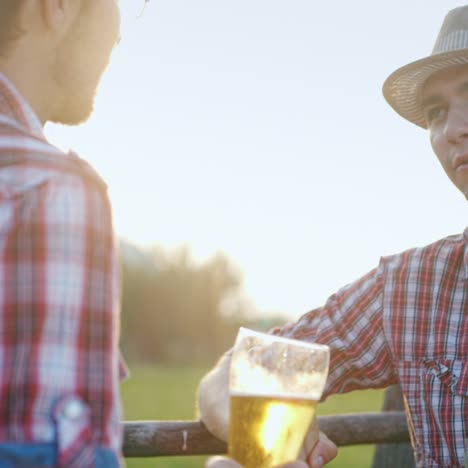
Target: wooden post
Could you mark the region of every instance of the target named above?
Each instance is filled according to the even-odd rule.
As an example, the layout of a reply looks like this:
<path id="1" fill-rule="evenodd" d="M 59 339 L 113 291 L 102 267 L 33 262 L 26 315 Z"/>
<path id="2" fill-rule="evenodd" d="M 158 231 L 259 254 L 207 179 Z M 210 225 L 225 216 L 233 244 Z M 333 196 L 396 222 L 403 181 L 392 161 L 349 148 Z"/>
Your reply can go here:
<path id="1" fill-rule="evenodd" d="M 377 445 L 374 456 L 372 468 L 415 468 L 415 463 L 412 447 L 410 443 L 382 443 Z M 382 410 L 383 412 L 403 410 L 404 406 L 402 391 L 400 385 L 395 385 L 388 388 L 385 393 L 384 404 Z"/>

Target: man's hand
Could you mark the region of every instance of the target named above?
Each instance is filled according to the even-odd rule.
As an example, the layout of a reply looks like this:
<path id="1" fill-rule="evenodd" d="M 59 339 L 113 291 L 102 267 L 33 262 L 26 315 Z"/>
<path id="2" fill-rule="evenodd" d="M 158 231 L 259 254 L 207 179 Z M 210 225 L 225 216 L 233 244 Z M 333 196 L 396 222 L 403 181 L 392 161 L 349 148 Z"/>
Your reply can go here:
<path id="1" fill-rule="evenodd" d="M 229 377 L 230 355 L 229 352 L 222 357 L 218 363 L 201 381 L 198 388 L 198 404 L 199 416 L 209 431 L 214 435 L 220 439 L 226 441 L 228 437 L 229 415 Z M 307 466 L 311 468 L 320 468 L 325 464 L 329 462 L 337 456 L 337 448 L 333 442 L 329 440 L 325 434 L 319 431 L 316 421 L 314 420 L 308 432 L 299 458 L 307 463 Z M 214 459 L 216 463 L 229 463 L 226 465 L 213 465 L 213 468 L 227 468 L 239 466 L 233 462 L 226 459 Z M 296 465 L 288 466 L 288 468 L 296 468 Z M 297 468 L 305 465 L 299 464 Z"/>
<path id="2" fill-rule="evenodd" d="M 229 415 L 229 380 L 230 352 L 222 357 L 214 368 L 209 373 L 204 376 L 199 385 L 198 390 L 198 405 L 199 417 L 211 433 L 220 439 L 226 441 L 228 437 Z"/>
<path id="3" fill-rule="evenodd" d="M 313 468 L 320 468 L 334 459 L 337 455 L 338 451 L 336 446 L 324 433 L 319 431 L 317 421 L 314 419 L 304 441 L 299 458 L 301 460 L 306 461 L 308 467 Z"/>

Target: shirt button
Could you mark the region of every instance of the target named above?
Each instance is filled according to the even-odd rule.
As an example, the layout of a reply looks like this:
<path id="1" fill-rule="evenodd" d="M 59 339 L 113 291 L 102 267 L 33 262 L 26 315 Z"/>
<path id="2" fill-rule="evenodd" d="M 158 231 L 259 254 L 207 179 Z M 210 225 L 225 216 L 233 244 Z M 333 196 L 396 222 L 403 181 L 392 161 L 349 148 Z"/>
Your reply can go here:
<path id="1" fill-rule="evenodd" d="M 84 410 L 83 406 L 81 402 L 77 400 L 72 400 L 68 402 L 67 402 L 63 409 L 63 414 L 67 419 L 71 419 L 72 420 L 77 419 L 83 415 Z"/>

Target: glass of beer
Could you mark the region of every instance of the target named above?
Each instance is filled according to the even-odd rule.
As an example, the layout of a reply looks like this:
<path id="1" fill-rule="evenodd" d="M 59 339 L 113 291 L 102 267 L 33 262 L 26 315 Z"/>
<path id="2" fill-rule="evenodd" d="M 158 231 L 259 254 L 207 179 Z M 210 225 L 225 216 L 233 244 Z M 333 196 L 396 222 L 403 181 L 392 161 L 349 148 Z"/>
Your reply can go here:
<path id="1" fill-rule="evenodd" d="M 328 346 L 294 340 L 257 332 L 241 327 L 235 343 L 231 360 L 229 389 L 230 393 L 230 416 L 228 446 L 229 456 L 247 468 L 267 468 L 296 460 L 300 452 L 305 436 L 315 414 L 316 405 L 322 394 L 328 373 L 329 357 L 329 350 Z"/>

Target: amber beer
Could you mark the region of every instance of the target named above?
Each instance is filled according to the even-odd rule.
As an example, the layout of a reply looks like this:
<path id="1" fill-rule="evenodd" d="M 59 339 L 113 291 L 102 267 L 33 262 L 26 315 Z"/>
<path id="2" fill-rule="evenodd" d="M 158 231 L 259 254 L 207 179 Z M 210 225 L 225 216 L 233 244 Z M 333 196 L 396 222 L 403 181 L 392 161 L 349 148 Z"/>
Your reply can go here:
<path id="1" fill-rule="evenodd" d="M 247 329 L 240 328 L 231 356 L 229 376 L 230 416 L 228 451 L 230 456 L 247 468 L 268 468 L 296 460 L 299 454 L 306 434 L 315 413 L 317 403 L 320 399 L 326 383 L 329 361 L 329 348 L 323 345 L 299 341 Z"/>
<path id="2" fill-rule="evenodd" d="M 317 401 L 309 398 L 303 398 L 296 396 L 292 398 L 286 398 L 279 396 L 260 396 L 230 393 L 230 421 L 228 446 L 229 456 L 247 468 L 267 468 L 284 463 L 296 460 L 316 410 Z"/>

